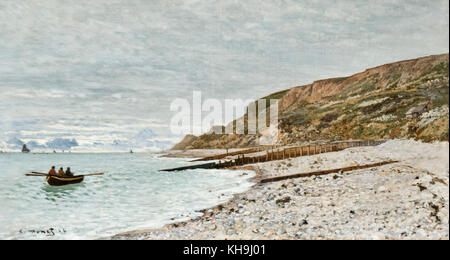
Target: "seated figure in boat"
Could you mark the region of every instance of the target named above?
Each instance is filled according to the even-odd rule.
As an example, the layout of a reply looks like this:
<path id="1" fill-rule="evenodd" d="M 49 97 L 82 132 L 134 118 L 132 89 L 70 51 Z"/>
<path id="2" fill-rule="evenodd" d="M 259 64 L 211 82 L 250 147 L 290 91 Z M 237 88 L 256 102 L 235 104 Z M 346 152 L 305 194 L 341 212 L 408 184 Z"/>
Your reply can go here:
<path id="1" fill-rule="evenodd" d="M 50 175 L 57 175 L 55 168 L 55 166 L 52 166 L 50 171 L 47 173 Z"/>
<path id="2" fill-rule="evenodd" d="M 64 176 L 65 174 L 65 173 L 62 167 L 61 167 L 58 172 L 58 176 Z"/>
<path id="3" fill-rule="evenodd" d="M 67 169 L 65 173 L 66 176 L 70 176 L 71 178 L 73 175 L 72 171 L 71 173 L 70 167 L 67 167 Z"/>

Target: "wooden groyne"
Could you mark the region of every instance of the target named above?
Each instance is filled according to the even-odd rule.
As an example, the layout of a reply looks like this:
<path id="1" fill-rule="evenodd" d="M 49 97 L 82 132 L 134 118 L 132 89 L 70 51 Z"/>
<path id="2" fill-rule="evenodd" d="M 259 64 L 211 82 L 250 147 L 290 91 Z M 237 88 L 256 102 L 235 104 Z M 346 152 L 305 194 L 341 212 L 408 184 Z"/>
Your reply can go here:
<path id="1" fill-rule="evenodd" d="M 218 165 L 215 163 L 206 163 L 208 164 L 194 165 L 181 167 L 169 169 L 163 169 L 159 171 L 171 172 L 176 171 L 180 171 L 194 169 L 218 169 Z"/>
<path id="2" fill-rule="evenodd" d="M 270 151 L 266 151 L 265 155 L 255 156 L 250 156 L 246 157 L 245 155 L 239 156 L 235 159 L 222 162 L 223 161 L 218 161 L 218 168 L 227 168 L 236 166 L 240 166 L 271 161 L 282 160 L 286 159 L 319 154 L 324 153 L 340 151 L 349 148 L 356 147 L 371 146 L 375 146 L 381 144 L 385 142 L 384 140 L 374 141 L 371 140 L 367 141 L 346 141 L 323 144 L 310 145 L 297 147 L 292 147 L 281 149 L 274 149 Z"/>
<path id="3" fill-rule="evenodd" d="M 191 169 L 221 169 L 251 164 L 260 163 L 271 161 L 281 160 L 324 153 L 340 151 L 348 148 L 368 146 L 375 146 L 384 143 L 384 140 L 379 140 L 375 141 L 373 140 L 365 141 L 354 140 L 350 141 L 344 141 L 322 144 L 308 145 L 306 146 L 290 147 L 282 149 L 277 149 L 273 148 L 270 150 L 266 150 L 264 155 L 246 156 L 241 152 L 236 159 L 221 161 L 220 159 L 218 162 L 196 165 L 182 167 L 162 170 L 163 171 L 179 171 Z"/>
<path id="4" fill-rule="evenodd" d="M 247 154 L 256 153 L 269 150 L 274 149 L 274 147 L 280 147 L 278 146 L 259 146 L 261 147 L 256 147 L 243 150 L 239 151 L 231 152 L 217 155 L 211 156 L 206 157 L 190 161 L 193 162 L 206 161 L 219 160 L 227 157 L 234 156 L 243 155 Z"/>
<path id="5" fill-rule="evenodd" d="M 300 178 L 315 176 L 325 175 L 333 173 L 352 171 L 360 169 L 370 168 L 375 167 L 377 167 L 398 162 L 399 161 L 385 161 L 383 162 L 375 163 L 371 164 L 355 166 L 351 166 L 343 168 L 341 168 L 326 170 L 312 172 L 295 174 L 276 177 L 263 179 L 259 182 L 262 183 L 275 182 L 289 179 Z"/>

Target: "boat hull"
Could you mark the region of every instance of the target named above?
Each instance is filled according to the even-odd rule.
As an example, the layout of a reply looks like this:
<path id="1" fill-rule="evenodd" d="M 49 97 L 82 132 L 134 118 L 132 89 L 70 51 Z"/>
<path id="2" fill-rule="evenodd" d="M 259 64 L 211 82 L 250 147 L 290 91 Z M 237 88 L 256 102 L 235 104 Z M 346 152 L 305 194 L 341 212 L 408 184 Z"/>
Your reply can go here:
<path id="1" fill-rule="evenodd" d="M 46 178 L 48 184 L 52 186 L 60 186 L 72 184 L 80 183 L 84 180 L 84 176 L 63 177 L 57 176 L 48 176 L 47 179 Z"/>

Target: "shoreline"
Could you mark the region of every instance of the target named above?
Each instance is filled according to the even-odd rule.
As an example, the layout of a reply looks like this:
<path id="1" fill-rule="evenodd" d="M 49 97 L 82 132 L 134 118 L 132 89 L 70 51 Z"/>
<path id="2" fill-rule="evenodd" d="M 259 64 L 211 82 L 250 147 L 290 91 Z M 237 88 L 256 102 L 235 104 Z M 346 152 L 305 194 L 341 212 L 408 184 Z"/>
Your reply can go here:
<path id="1" fill-rule="evenodd" d="M 136 230 L 118 234 L 105 239 L 336 239 L 449 239 L 448 216 L 448 142 L 427 144 L 410 140 L 393 140 L 387 144 L 375 147 L 351 148 L 342 151 L 257 164 L 251 166 L 235 168 L 241 170 L 254 171 L 255 175 L 250 181 L 254 182 L 250 189 L 242 193 L 236 194 L 226 202 L 201 211 L 204 215 L 195 219 L 169 224 L 157 229 Z M 295 173 L 381 161 L 385 159 L 400 159 L 400 163 L 342 173 L 294 179 L 264 184 L 258 183 L 261 178 L 281 176 L 291 173 Z"/>
<path id="2" fill-rule="evenodd" d="M 248 190 L 243 192 L 234 194 L 228 201 L 218 204 L 208 208 L 202 209 L 198 211 L 203 214 L 202 216 L 183 221 L 179 221 L 174 223 L 165 224 L 165 225 L 159 228 L 151 229 L 142 229 L 124 232 L 108 237 L 104 238 L 100 238 L 100 240 L 112 240 L 119 239 L 121 240 L 127 237 L 131 237 L 161 230 L 174 228 L 184 226 L 191 223 L 205 219 L 212 216 L 212 212 L 219 211 L 228 206 L 236 199 L 240 196 L 244 195 L 250 191 L 255 188 L 261 178 L 260 173 L 260 168 L 255 168 L 249 169 L 249 166 L 245 167 L 238 167 L 227 169 L 228 170 L 238 170 L 253 171 L 256 175 L 246 181 L 252 183 Z M 185 158 L 183 157 L 166 157 L 169 158 Z"/>
<path id="3" fill-rule="evenodd" d="M 194 159 L 198 159 L 210 156 L 213 156 L 221 154 L 227 153 L 227 149 L 194 149 L 190 150 L 173 150 L 167 151 L 160 157 L 165 158 L 175 158 Z M 231 153 L 233 152 L 245 150 L 245 148 L 236 148 L 234 149 L 229 149 L 228 152 Z"/>

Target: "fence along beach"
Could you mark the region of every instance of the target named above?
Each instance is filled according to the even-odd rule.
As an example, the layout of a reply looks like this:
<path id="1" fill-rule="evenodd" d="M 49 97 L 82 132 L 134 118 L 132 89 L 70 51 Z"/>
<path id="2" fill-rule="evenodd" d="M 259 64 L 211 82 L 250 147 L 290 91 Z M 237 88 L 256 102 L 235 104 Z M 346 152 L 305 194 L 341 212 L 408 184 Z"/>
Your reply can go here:
<path id="1" fill-rule="evenodd" d="M 214 163 L 210 163 L 180 167 L 160 170 L 163 171 L 179 171 L 191 169 L 221 169 L 258 163 L 281 160 L 303 156 L 307 156 L 324 153 L 340 151 L 352 147 L 375 146 L 384 143 L 386 140 L 369 140 L 365 141 L 359 140 L 351 140 L 347 141 L 344 141 L 321 144 L 314 144 L 303 146 L 288 147 L 286 148 L 281 147 L 273 148 L 276 146 L 264 146 L 235 152 L 216 155 L 194 160 L 191 162 L 203 161 L 220 160 Z M 220 159 L 226 158 L 228 157 L 237 157 L 233 159 L 221 161 Z M 259 153 L 264 152 L 265 154 L 259 156 Z M 246 157 L 247 154 L 251 155 Z M 257 154 L 252 156 L 251 154 Z"/>

